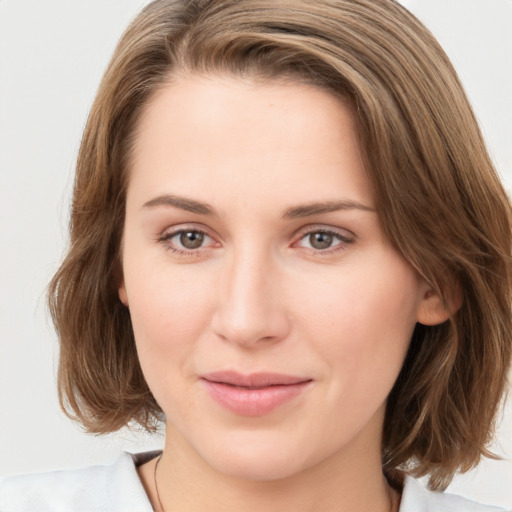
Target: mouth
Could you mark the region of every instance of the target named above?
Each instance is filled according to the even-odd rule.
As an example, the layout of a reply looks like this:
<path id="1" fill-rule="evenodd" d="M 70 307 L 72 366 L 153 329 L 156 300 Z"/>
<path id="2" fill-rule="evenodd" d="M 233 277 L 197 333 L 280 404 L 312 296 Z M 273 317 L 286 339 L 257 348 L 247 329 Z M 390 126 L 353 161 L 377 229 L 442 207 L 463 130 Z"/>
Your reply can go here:
<path id="1" fill-rule="evenodd" d="M 224 371 L 205 374 L 200 377 L 211 397 L 218 404 L 236 414 L 244 416 L 262 416 L 269 413 L 300 395 L 312 383 L 314 379 L 275 373 L 265 373 L 242 374 L 232 371 Z"/>

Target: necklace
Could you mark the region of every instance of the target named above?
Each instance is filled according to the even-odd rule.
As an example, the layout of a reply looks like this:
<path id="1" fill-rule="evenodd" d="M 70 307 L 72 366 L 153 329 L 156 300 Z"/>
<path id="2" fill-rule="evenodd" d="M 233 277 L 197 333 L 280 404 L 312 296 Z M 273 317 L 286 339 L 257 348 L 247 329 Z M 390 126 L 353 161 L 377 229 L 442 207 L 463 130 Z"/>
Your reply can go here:
<path id="1" fill-rule="evenodd" d="M 156 479 L 157 473 L 157 469 L 160 461 L 162 457 L 163 453 L 158 457 L 155 465 L 154 472 L 154 481 L 159 508 L 161 512 L 165 512 L 160 496 L 158 487 L 157 478 Z M 394 502 L 393 495 L 390 487 L 388 487 L 388 495 L 390 502 L 390 512 L 397 510 Z"/>
<path id="2" fill-rule="evenodd" d="M 154 472 L 154 480 L 156 492 L 158 503 L 159 509 L 160 507 L 161 512 L 165 512 L 159 493 L 158 485 L 156 476 L 157 472 L 157 468 L 160 461 L 162 457 L 163 453 L 158 457 L 158 458 L 155 465 Z"/>

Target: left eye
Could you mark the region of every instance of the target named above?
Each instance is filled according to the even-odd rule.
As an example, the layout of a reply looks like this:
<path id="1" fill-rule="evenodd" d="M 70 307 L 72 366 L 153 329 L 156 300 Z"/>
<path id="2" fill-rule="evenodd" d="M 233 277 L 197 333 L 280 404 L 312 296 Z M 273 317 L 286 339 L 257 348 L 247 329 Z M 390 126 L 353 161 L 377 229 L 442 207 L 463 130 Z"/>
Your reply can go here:
<path id="1" fill-rule="evenodd" d="M 316 231 L 308 233 L 302 237 L 299 243 L 301 246 L 319 251 L 323 251 L 334 248 L 345 243 L 349 243 L 351 240 L 338 233 L 327 231 Z"/>

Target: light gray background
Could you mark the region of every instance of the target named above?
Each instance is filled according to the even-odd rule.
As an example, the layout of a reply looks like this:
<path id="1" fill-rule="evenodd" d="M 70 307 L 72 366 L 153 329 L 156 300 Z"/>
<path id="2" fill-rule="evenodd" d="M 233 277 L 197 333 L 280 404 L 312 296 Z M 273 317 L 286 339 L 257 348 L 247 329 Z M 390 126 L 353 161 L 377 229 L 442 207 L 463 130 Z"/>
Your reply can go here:
<path id="1" fill-rule="evenodd" d="M 56 340 L 45 310 L 45 288 L 65 249 L 68 208 L 74 162 L 86 116 L 102 73 L 118 38 L 129 21 L 146 2 L 142 0 L 0 0 L 1 101 L 0 148 L 0 475 L 73 467 L 111 461 L 121 449 L 137 451 L 159 447 L 163 440 L 161 436 L 150 437 L 126 432 L 102 438 L 86 436 L 59 411 L 55 390 Z M 422 19 L 438 38 L 452 59 L 473 103 L 495 162 L 509 190 L 512 184 L 512 0 L 403 0 L 404 4 Z M 505 458 L 501 461 L 483 461 L 477 470 L 456 478 L 449 490 L 486 502 L 512 508 L 512 410 L 510 402 L 498 430 L 495 450 Z"/>

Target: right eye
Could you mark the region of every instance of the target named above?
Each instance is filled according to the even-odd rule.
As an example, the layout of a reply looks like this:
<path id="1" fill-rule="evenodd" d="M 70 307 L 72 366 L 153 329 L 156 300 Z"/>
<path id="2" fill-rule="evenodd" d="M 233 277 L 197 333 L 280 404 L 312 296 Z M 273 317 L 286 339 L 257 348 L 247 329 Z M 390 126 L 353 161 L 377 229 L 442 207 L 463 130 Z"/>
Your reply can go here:
<path id="1" fill-rule="evenodd" d="M 165 232 L 159 240 L 159 242 L 163 243 L 166 249 L 170 250 L 174 253 L 186 255 L 188 254 L 192 254 L 200 249 L 213 246 L 215 243 L 212 238 L 203 231 L 195 229 L 179 229 L 166 233 Z"/>

